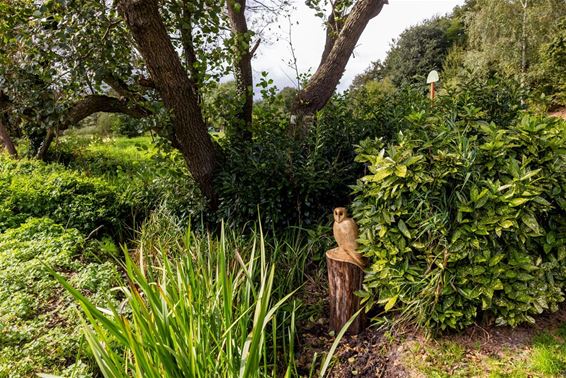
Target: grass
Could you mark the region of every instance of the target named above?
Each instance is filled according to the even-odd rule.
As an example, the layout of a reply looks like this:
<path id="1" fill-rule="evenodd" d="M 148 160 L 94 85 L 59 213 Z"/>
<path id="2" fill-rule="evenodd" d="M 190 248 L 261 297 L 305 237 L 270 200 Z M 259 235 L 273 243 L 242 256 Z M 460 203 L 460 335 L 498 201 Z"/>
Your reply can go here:
<path id="1" fill-rule="evenodd" d="M 127 280 L 120 289 L 126 300 L 123 310 L 113 305 L 106 309 L 99 309 L 61 276 L 56 276 L 81 305 L 88 323 L 83 328 L 92 351 L 103 374 L 108 377 L 240 377 L 295 376 L 294 353 L 296 303 L 290 300 L 293 292 L 286 294 L 280 290 L 282 274 L 270 260 L 265 240 L 261 230 L 244 239 L 235 233 L 222 231 L 218 238 L 207 235 L 197 235 L 189 230 L 181 237 L 175 232 L 180 228 L 174 224 L 164 225 L 164 214 L 158 214 L 142 230 L 140 243 L 135 261 L 127 252 L 125 262 Z M 161 233 L 154 233 L 156 225 L 161 228 Z"/>
<path id="2" fill-rule="evenodd" d="M 402 354 L 403 365 L 410 371 L 416 374 L 427 377 L 543 377 L 547 378 L 556 377 L 562 377 L 566 375 L 566 323 L 562 323 L 557 329 L 542 331 L 523 342 L 516 341 L 511 344 L 493 345 L 488 348 L 483 348 L 479 343 L 475 345 L 463 344 L 448 337 L 441 338 L 437 340 L 426 340 L 407 342 L 409 346 L 406 352 Z M 509 329 L 509 338 L 513 338 L 513 331 Z"/>

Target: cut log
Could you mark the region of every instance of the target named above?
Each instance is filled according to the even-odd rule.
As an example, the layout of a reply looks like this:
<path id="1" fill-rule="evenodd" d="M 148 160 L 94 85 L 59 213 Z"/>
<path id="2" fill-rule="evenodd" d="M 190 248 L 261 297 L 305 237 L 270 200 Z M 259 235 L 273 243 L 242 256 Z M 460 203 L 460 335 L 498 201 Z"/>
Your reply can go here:
<path id="1" fill-rule="evenodd" d="M 339 261 L 329 258 L 327 253 L 327 261 L 329 284 L 330 325 L 329 327 L 337 333 L 339 332 L 345 324 L 360 308 L 360 302 L 361 298 L 355 295 L 355 292 L 361 289 L 364 275 L 363 270 L 354 264 L 347 262 Z M 348 329 L 347 334 L 354 335 L 359 334 L 365 327 L 365 313 L 363 310 L 352 323 Z"/>

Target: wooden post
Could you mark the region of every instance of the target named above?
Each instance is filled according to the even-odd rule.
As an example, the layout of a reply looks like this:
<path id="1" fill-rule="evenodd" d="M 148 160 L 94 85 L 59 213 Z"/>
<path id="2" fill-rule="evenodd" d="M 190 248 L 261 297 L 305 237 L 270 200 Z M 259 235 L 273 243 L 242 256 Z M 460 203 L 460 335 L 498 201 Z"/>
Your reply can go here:
<path id="1" fill-rule="evenodd" d="M 327 256 L 327 261 L 329 284 L 330 328 L 336 332 L 339 332 L 347 321 L 360 309 L 360 302 L 361 298 L 353 294 L 362 288 L 362 284 L 364 275 L 363 270 L 356 265 L 351 263 L 332 259 Z M 347 333 L 353 335 L 359 334 L 365 327 L 365 313 L 363 310 L 349 327 Z"/>
<path id="2" fill-rule="evenodd" d="M 431 83 L 430 84 L 430 99 L 433 100 L 434 100 L 435 96 L 435 83 L 433 82 Z"/>

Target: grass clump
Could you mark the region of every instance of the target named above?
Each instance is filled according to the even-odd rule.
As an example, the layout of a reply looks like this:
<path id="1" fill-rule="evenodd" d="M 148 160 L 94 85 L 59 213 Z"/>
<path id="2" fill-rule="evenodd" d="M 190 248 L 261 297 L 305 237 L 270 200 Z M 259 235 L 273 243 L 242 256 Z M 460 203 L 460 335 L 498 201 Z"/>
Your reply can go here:
<path id="1" fill-rule="evenodd" d="M 296 305 L 290 299 L 292 293 L 282 293 L 279 286 L 285 279 L 286 273 L 279 272 L 270 261 L 265 239 L 260 231 L 244 239 L 235 233 L 222 231 L 220 236 L 199 235 L 188 230 L 185 234 L 173 221 L 169 222 L 160 215 L 152 218 L 142 231 L 135 258 L 126 253 L 125 268 L 128 277 L 120 289 L 125 297 L 124 309 L 113 306 L 103 309 L 99 308 L 60 276 L 57 277 L 81 305 L 87 322 L 83 328 L 92 351 L 103 374 L 108 377 L 174 377 L 260 377 L 295 374 L 293 349 Z"/>

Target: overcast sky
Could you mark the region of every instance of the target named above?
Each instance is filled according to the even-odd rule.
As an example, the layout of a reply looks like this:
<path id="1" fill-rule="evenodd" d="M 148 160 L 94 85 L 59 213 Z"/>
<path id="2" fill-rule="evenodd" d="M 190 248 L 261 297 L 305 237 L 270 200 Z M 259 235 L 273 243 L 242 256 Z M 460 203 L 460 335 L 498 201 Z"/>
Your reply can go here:
<path id="1" fill-rule="evenodd" d="M 437 15 L 443 15 L 451 11 L 455 6 L 464 4 L 464 0 L 389 0 L 389 4 L 385 6 L 378 16 L 372 19 L 359 40 L 358 45 L 349 61 L 344 75 L 339 86 L 339 90 L 346 89 L 356 75 L 364 71 L 373 61 L 384 58 L 392 40 L 398 37 L 403 30 L 410 26 Z M 290 14 L 294 23 L 292 30 L 292 38 L 300 72 L 315 71 L 318 65 L 324 44 L 324 32 L 321 19 L 315 17 L 314 12 L 304 5 L 304 0 L 296 0 L 297 9 Z M 267 71 L 280 89 L 286 86 L 295 86 L 295 75 L 293 71 L 287 64 L 291 58 L 291 51 L 286 40 L 289 23 L 287 19 L 280 19 L 279 24 L 284 32 L 279 41 L 260 45 L 253 64 L 256 80 L 261 71 Z"/>

